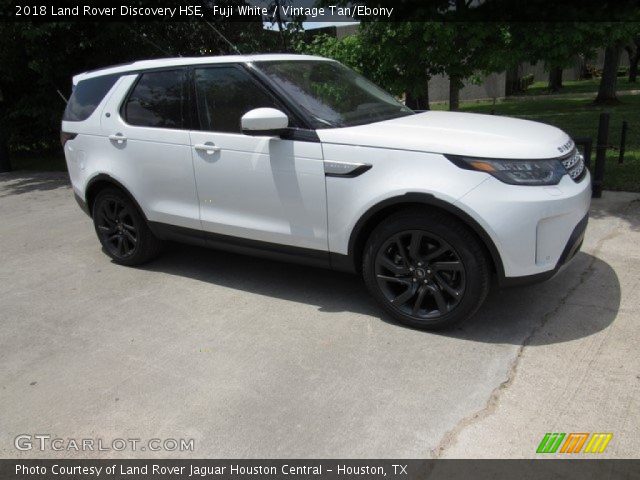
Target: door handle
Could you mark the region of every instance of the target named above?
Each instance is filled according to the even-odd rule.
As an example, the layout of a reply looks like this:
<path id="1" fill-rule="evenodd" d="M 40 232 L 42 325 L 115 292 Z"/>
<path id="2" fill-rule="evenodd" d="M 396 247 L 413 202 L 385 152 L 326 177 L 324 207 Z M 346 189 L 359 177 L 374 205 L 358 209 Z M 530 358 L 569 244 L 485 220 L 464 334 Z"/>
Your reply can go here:
<path id="1" fill-rule="evenodd" d="M 118 144 L 121 145 L 125 143 L 127 139 L 127 137 L 126 137 L 120 133 L 116 134 L 113 134 L 108 136 L 109 140 L 114 141 Z"/>
<path id="2" fill-rule="evenodd" d="M 206 154 L 211 155 L 221 150 L 221 148 L 220 147 L 215 145 L 211 142 L 206 142 L 208 143 L 194 145 L 194 148 L 199 151 L 206 152 Z"/>

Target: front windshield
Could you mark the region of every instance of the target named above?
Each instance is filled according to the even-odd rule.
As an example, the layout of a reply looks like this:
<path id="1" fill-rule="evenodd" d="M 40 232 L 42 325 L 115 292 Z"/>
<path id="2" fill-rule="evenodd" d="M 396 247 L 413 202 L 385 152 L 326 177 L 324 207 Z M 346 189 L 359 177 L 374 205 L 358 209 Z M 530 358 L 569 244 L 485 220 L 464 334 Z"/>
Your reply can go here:
<path id="1" fill-rule="evenodd" d="M 313 119 L 315 128 L 324 128 L 345 127 L 370 123 L 413 114 L 412 110 L 400 103 L 387 93 L 350 69 L 335 61 L 304 61 L 270 61 L 256 62 L 256 66 L 289 95 L 291 99 L 305 110 Z"/>

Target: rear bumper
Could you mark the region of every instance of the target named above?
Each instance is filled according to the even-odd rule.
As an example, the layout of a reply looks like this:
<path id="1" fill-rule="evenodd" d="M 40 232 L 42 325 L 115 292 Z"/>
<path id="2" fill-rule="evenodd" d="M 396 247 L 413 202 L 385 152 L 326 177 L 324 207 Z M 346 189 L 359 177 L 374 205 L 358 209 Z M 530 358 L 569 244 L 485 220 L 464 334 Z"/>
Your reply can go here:
<path id="1" fill-rule="evenodd" d="M 79 206 L 82 210 L 86 214 L 91 217 L 91 213 L 90 212 L 87 204 L 86 201 L 82 198 L 80 196 L 77 192 L 74 191 L 74 197 Z"/>

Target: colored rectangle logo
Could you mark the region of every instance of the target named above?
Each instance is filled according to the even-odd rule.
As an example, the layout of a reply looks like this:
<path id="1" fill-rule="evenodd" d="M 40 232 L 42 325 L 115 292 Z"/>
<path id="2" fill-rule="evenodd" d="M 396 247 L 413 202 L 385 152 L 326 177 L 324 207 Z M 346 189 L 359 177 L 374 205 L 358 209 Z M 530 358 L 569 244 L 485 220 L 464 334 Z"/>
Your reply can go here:
<path id="1" fill-rule="evenodd" d="M 613 437 L 613 433 L 597 433 L 573 432 L 568 434 L 559 432 L 546 433 L 536 449 L 536 453 L 543 454 L 553 454 L 557 453 L 566 454 L 576 454 L 580 453 L 595 454 L 603 453 L 606 449 Z"/>

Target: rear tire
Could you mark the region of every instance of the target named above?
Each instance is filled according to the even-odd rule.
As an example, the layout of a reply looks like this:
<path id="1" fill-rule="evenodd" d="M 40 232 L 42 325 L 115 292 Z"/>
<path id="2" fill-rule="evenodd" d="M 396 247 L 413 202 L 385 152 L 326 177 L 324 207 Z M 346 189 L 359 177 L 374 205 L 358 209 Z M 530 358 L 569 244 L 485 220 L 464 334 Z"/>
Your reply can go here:
<path id="1" fill-rule="evenodd" d="M 133 201 L 118 188 L 106 188 L 98 193 L 93 205 L 92 216 L 96 233 L 106 253 L 112 258 L 114 262 L 122 265 L 133 266 L 145 263 L 157 257 L 162 249 L 162 242 L 151 231 L 145 219 Z"/>
<path id="2" fill-rule="evenodd" d="M 389 217 L 376 227 L 366 243 L 363 256 L 363 276 L 367 287 L 371 294 L 394 319 L 409 326 L 427 330 L 445 329 L 471 317 L 479 308 L 487 296 L 490 284 L 490 267 L 484 248 L 473 233 L 463 224 L 452 216 L 438 212 L 431 212 L 416 208 L 404 210 Z"/>

